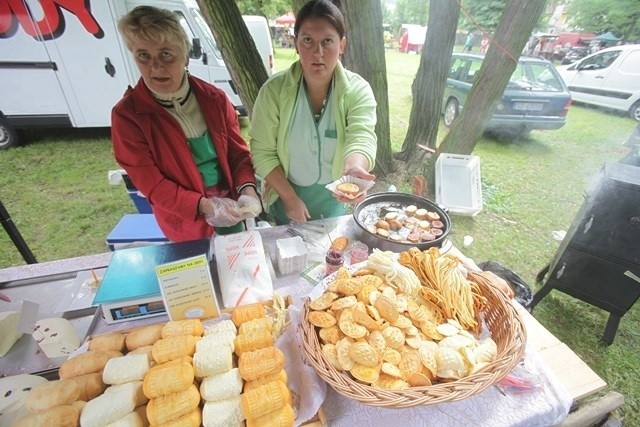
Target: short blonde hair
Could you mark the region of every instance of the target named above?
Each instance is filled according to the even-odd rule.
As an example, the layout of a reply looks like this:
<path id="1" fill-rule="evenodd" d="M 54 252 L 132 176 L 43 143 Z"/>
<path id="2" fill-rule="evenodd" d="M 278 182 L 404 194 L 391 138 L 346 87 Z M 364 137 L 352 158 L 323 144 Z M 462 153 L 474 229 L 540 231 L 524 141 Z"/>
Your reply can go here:
<path id="1" fill-rule="evenodd" d="M 168 42 L 174 43 L 180 47 L 184 54 L 188 57 L 191 46 L 190 41 L 179 20 L 177 15 L 169 10 L 157 8 L 152 6 L 138 6 L 121 18 L 118 22 L 118 28 L 125 41 L 128 49 L 132 52 L 133 44 L 137 41 L 149 41 L 161 43 Z"/>

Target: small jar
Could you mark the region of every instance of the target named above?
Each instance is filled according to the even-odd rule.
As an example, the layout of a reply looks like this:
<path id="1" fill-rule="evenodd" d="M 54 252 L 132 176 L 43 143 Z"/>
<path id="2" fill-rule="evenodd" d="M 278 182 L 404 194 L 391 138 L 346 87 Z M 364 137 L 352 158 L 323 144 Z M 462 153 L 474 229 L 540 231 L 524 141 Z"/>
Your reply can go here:
<path id="1" fill-rule="evenodd" d="M 368 254 L 369 249 L 367 245 L 361 242 L 354 242 L 351 247 L 350 252 L 350 264 L 353 265 L 362 262 L 366 261 L 368 258 L 369 252 Z"/>
<path id="2" fill-rule="evenodd" d="M 337 271 L 340 267 L 344 265 L 344 252 L 340 249 L 335 248 L 331 248 L 326 252 L 325 263 L 326 265 L 325 276 L 329 275 Z"/>

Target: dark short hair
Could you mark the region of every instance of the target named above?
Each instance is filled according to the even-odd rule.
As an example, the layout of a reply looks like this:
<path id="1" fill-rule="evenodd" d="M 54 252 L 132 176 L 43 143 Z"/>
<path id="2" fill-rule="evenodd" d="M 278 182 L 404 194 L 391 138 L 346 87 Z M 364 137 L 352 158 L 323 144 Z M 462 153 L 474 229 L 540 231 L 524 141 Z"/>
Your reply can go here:
<path id="1" fill-rule="evenodd" d="M 345 36 L 346 28 L 343 14 L 337 6 L 329 0 L 311 0 L 304 5 L 297 14 L 294 30 L 294 35 L 298 35 L 299 30 L 304 21 L 311 18 L 319 18 L 326 19 L 337 31 L 341 39 Z"/>

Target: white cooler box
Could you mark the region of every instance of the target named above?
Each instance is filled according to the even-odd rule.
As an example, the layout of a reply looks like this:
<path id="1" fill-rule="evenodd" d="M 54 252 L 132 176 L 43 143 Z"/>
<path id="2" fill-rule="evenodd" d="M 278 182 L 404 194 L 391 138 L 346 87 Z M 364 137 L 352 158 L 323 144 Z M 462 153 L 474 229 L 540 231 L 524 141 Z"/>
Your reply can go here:
<path id="1" fill-rule="evenodd" d="M 479 156 L 471 155 L 464 155 L 441 153 L 436 162 L 435 178 L 436 184 L 436 202 L 442 205 L 448 209 L 449 213 L 471 216 L 478 214 L 483 208 L 480 166 L 480 160 Z"/>

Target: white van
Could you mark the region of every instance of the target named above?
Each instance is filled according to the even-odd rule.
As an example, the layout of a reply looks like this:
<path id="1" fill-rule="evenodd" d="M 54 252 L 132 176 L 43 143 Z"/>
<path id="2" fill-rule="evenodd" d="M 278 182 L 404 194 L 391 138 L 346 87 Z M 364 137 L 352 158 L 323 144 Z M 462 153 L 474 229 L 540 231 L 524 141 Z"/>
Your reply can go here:
<path id="1" fill-rule="evenodd" d="M 571 92 L 573 101 L 596 105 L 626 112 L 635 120 L 640 121 L 640 45 L 624 45 L 607 48 L 590 55 L 571 65 L 558 67 L 559 72 Z"/>
<path id="2" fill-rule="evenodd" d="M 13 0 L 0 7 L 0 149 L 15 146 L 18 142 L 16 130 L 37 127 L 109 127 L 111 109 L 120 99 L 129 85 L 135 85 L 140 75 L 133 59 L 117 29 L 117 22 L 120 17 L 139 5 L 148 4 L 174 11 L 181 18 L 181 22 L 194 47 L 190 53 L 189 70 L 191 74 L 214 84 L 224 90 L 240 114 L 246 114 L 213 36 L 201 13 L 195 0 L 90 0 L 61 3 L 51 0 Z"/>
<path id="3" fill-rule="evenodd" d="M 274 65 L 274 54 L 272 37 L 268 22 L 266 18 L 262 16 L 243 15 L 243 19 L 252 37 L 265 66 L 266 71 L 269 76 L 273 74 L 275 70 Z"/>

